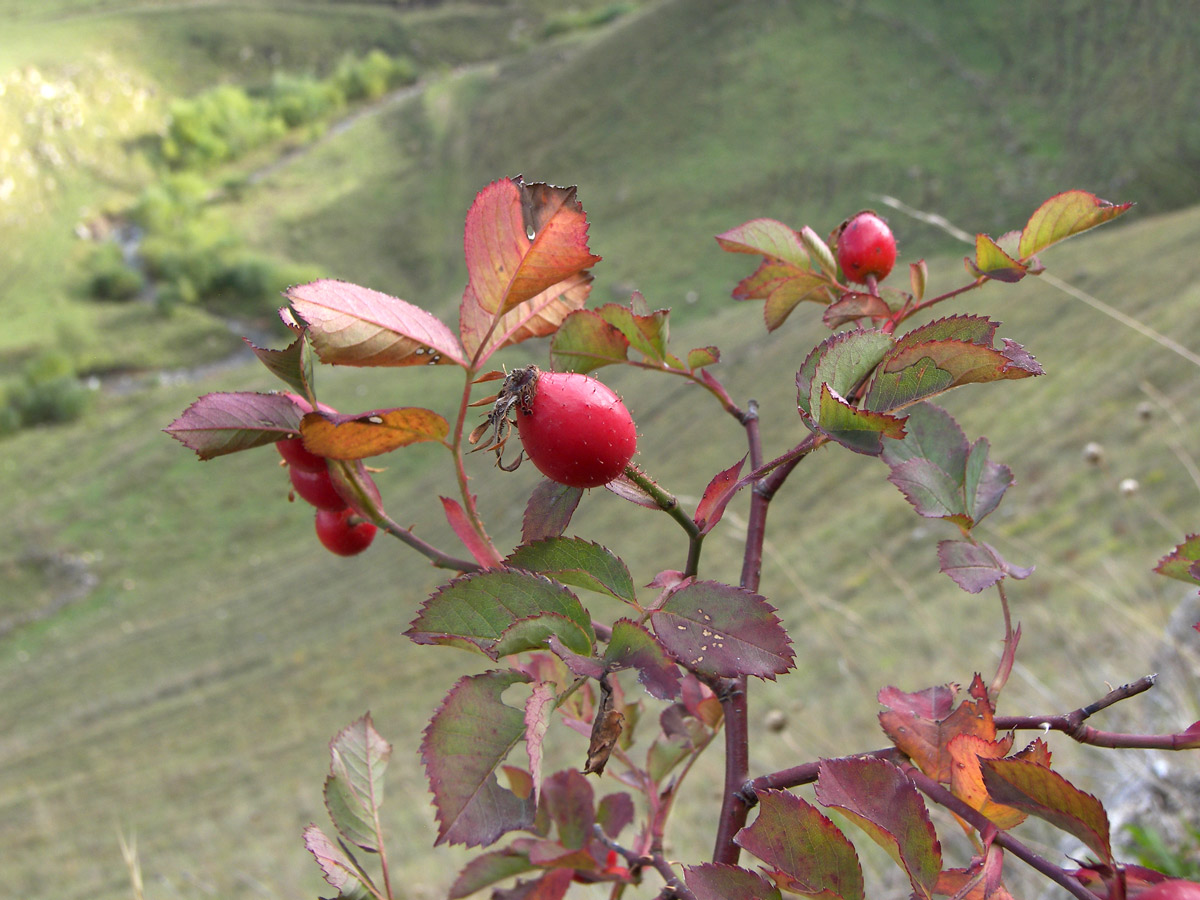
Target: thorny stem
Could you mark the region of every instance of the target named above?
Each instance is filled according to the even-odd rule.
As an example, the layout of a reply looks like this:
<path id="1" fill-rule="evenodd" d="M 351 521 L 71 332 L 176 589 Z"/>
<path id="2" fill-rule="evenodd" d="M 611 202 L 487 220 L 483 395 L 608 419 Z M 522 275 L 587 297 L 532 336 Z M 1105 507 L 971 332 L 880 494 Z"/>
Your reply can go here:
<path id="1" fill-rule="evenodd" d="M 1096 900 L 1096 896 L 1077 879 L 1061 868 L 1035 853 L 1008 832 L 1000 831 L 983 815 L 955 796 L 948 790 L 927 776 L 910 763 L 900 762 L 900 767 L 919 789 L 934 801 L 957 815 L 981 833 L 994 832 L 994 842 L 1081 900 Z"/>
<path id="2" fill-rule="evenodd" d="M 639 488 L 654 500 L 658 508 L 669 514 L 687 533 L 689 540 L 688 558 L 683 574 L 687 576 L 694 576 L 698 570 L 699 558 L 704 535 L 697 524 L 684 511 L 675 497 L 663 489 L 634 465 L 630 464 L 624 469 L 624 475 Z"/>

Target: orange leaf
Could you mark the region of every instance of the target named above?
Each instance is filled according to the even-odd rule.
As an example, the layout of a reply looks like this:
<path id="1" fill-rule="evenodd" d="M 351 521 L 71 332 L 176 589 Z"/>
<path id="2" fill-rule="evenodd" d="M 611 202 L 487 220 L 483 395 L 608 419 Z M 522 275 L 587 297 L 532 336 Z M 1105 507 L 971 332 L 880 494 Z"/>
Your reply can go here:
<path id="1" fill-rule="evenodd" d="M 937 691 L 936 702 L 930 702 L 928 691 L 910 695 L 893 688 L 886 688 L 880 692 L 879 701 L 889 707 L 879 715 L 882 727 L 898 749 L 905 753 L 927 775 L 940 783 L 951 783 L 953 759 L 948 748 L 950 741 L 962 734 L 974 735 L 990 742 L 996 735 L 992 706 L 984 695 L 965 701 L 952 711 L 946 712 L 957 686 L 948 686 Z"/>
<path id="2" fill-rule="evenodd" d="M 408 407 L 377 411 L 349 416 L 333 415 L 314 412 L 306 414 L 301 421 L 301 432 L 305 447 L 311 452 L 331 459 L 354 460 L 386 453 L 403 446 L 426 441 L 442 441 L 448 433 L 449 425 L 445 418 L 429 409 Z"/>
<path id="3" fill-rule="evenodd" d="M 947 748 L 953 761 L 952 770 L 952 790 L 955 795 L 985 816 L 1003 830 L 1010 829 L 1028 818 L 1025 813 L 991 800 L 984 785 L 979 759 L 1001 759 L 1007 755 L 1013 743 L 1013 736 L 1010 734 L 998 741 L 990 741 L 971 734 L 959 734 L 950 741 Z"/>

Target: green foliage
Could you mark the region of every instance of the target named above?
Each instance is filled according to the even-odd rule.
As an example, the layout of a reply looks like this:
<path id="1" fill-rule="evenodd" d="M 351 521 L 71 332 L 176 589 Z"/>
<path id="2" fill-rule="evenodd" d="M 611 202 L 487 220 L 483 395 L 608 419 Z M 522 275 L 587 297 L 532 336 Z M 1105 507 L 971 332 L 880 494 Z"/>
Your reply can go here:
<path id="1" fill-rule="evenodd" d="M 194 98 L 177 100 L 171 104 L 167 133 L 162 142 L 161 151 L 166 162 L 174 168 L 207 168 L 239 157 L 251 150 L 283 135 L 287 124 L 271 110 L 270 104 L 251 97 L 239 86 L 221 85 Z"/>
<path id="2" fill-rule="evenodd" d="M 86 289 L 88 294 L 97 300 L 118 301 L 130 300 L 139 294 L 146 282 L 142 273 L 126 262 L 120 246 L 111 242 L 105 242 L 96 247 L 89 256 L 85 264 L 87 275 Z"/>
<path id="3" fill-rule="evenodd" d="M 554 14 L 548 17 L 542 27 L 541 33 L 544 38 L 550 38 L 567 33 L 594 28 L 609 24 L 624 15 L 638 9 L 638 2 L 613 2 L 596 8 L 582 10 L 574 9 Z"/>
<path id="4" fill-rule="evenodd" d="M 10 434 L 22 428 L 45 424 L 63 424 L 77 419 L 86 409 L 89 399 L 89 392 L 76 376 L 71 360 L 64 353 L 45 353 L 27 362 L 20 377 L 9 384 L 3 393 L 3 402 L 0 406 L 0 434 Z"/>
<path id="5" fill-rule="evenodd" d="M 325 119 L 340 111 L 345 105 L 347 97 L 338 83 L 332 80 L 319 80 L 310 76 L 289 75 L 284 73 L 276 73 L 270 86 L 269 98 L 272 108 L 289 129 Z"/>
<path id="6" fill-rule="evenodd" d="M 1133 855 L 1140 864 L 1177 879 L 1200 880 L 1200 828 L 1185 826 L 1188 838 L 1179 846 L 1172 846 L 1164 836 L 1161 830 L 1153 825 L 1129 824 L 1124 829 L 1133 843 Z"/>
<path id="7" fill-rule="evenodd" d="M 379 50 L 373 50 L 361 59 L 348 58 L 343 60 L 332 77 L 331 82 L 351 102 L 378 99 L 392 88 L 416 81 L 416 69 L 411 61 L 403 58 L 394 58 Z"/>

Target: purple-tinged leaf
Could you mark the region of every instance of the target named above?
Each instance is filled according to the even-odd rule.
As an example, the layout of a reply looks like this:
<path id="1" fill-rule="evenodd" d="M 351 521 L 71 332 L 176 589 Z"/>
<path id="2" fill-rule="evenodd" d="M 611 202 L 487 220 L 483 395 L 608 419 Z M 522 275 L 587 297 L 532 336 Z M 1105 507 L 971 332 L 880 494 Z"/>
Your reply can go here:
<path id="1" fill-rule="evenodd" d="M 302 396 L 310 395 L 313 379 L 312 352 L 302 330 L 293 342 L 282 350 L 259 348 L 247 339 L 243 339 L 263 365 Z"/>
<path id="2" fill-rule="evenodd" d="M 580 309 L 568 314 L 551 339 L 550 354 L 554 370 L 585 373 L 607 365 L 628 361 L 629 342 L 619 329 L 607 322 L 593 310 Z"/>
<path id="3" fill-rule="evenodd" d="M 528 827 L 534 819 L 533 798 L 520 798 L 499 784 L 495 772 L 525 733 L 524 712 L 505 705 L 500 697 L 511 685 L 530 681 L 524 674 L 510 670 L 463 677 L 456 683 L 425 729 L 421 752 L 434 801 L 438 823 L 437 844 L 450 843 L 478 846 L 493 843 L 505 832 Z"/>
<path id="4" fill-rule="evenodd" d="M 586 777 L 576 770 L 571 769 L 558 772 L 549 777 L 543 786 L 542 802 L 551 820 L 555 824 L 561 845 L 570 850 L 583 849 L 589 842 L 592 836 L 595 819 L 594 796 L 592 788 Z"/>
<path id="5" fill-rule="evenodd" d="M 601 827 L 604 834 L 611 839 L 617 839 L 622 831 L 633 822 L 635 815 L 635 808 L 632 800 L 626 792 L 618 792 L 604 796 L 599 802 L 596 812 L 596 821 Z"/>
<path id="6" fill-rule="evenodd" d="M 582 496 L 583 489 L 562 485 L 545 478 L 534 490 L 526 507 L 523 520 L 522 542 L 527 543 L 550 538 L 560 537 L 568 526 Z"/>
<path id="7" fill-rule="evenodd" d="M 194 451 L 203 460 L 272 443 L 298 434 L 301 410 L 284 394 L 267 394 L 247 392 L 209 393 L 197 399 L 164 431 Z"/>
<path id="8" fill-rule="evenodd" d="M 535 685 L 526 701 L 524 710 L 525 738 L 530 767 L 531 785 L 536 803 L 538 786 L 542 783 L 543 739 L 548 729 L 555 706 L 556 696 L 554 685 L 548 682 L 541 682 Z"/>
<path id="9" fill-rule="evenodd" d="M 975 277 L 984 277 L 1007 283 L 1014 283 L 1021 280 L 1027 273 L 1027 266 L 1011 257 L 988 235 L 981 233 L 976 235 L 976 259 L 972 261 L 969 257 L 965 260 L 968 273 Z"/>
<path id="10" fill-rule="evenodd" d="M 623 562 L 610 551 L 600 545 L 577 538 L 557 537 L 520 545 L 504 562 L 508 567 L 542 574 L 568 585 L 606 594 L 629 603 L 636 603 L 636 592 L 628 569 Z"/>
<path id="11" fill-rule="evenodd" d="M 758 815 L 752 824 L 737 833 L 735 842 L 772 868 L 772 875 L 777 884 L 789 891 L 811 896 L 864 900 L 863 876 L 855 849 L 833 822 L 801 798 L 783 791 L 768 791 L 759 795 Z"/>
<path id="12" fill-rule="evenodd" d="M 693 520 L 700 530 L 700 534 L 706 534 L 712 530 L 720 520 L 732 495 L 730 488 L 737 483 L 747 457 L 743 456 L 737 463 L 716 475 L 708 485 L 697 508 Z"/>
<path id="13" fill-rule="evenodd" d="M 981 542 L 975 543 L 953 540 L 943 540 L 938 544 L 938 556 L 941 569 L 967 593 L 977 593 L 997 583 L 1007 576 L 1022 580 L 1032 574 L 1033 567 L 1020 567 L 1009 564 L 991 545 Z"/>
<path id="14" fill-rule="evenodd" d="M 1108 818 L 1103 806 L 1097 798 L 1078 789 L 1061 776 L 1039 763 L 1022 759 L 980 759 L 983 781 L 992 800 L 1036 816 L 1077 838 L 1103 861 L 1110 864 L 1113 860 Z"/>
<path id="15" fill-rule="evenodd" d="M 574 872 L 569 868 L 556 868 L 550 870 L 535 880 L 527 882 L 520 881 L 511 889 L 494 891 L 491 900 L 562 900 L 571 885 Z"/>
<path id="16" fill-rule="evenodd" d="M 1115 205 L 1083 190 L 1073 190 L 1058 194 L 1043 203 L 1030 218 L 1022 231 L 1018 249 L 1019 259 L 1026 261 L 1052 244 L 1104 223 L 1126 212 L 1134 204 L 1128 203 Z"/>
<path id="17" fill-rule="evenodd" d="M 972 697 L 952 708 L 958 685 L 939 686 L 915 693 L 905 693 L 891 686 L 879 691 L 879 702 L 888 707 L 878 715 L 881 727 L 899 750 L 907 756 L 929 777 L 941 783 L 951 783 L 954 761 L 949 749 L 950 741 L 962 734 L 974 735 L 989 741 L 995 739 L 994 708 L 977 676 L 972 685 Z"/>
<path id="18" fill-rule="evenodd" d="M 705 863 L 684 868 L 685 883 L 697 900 L 781 900 L 781 891 L 757 873 L 737 866 L 714 863 Z"/>
<path id="19" fill-rule="evenodd" d="M 856 292 L 844 293 L 836 302 L 828 306 L 823 315 L 824 324 L 831 329 L 835 329 L 849 322 L 864 318 L 883 318 L 891 315 L 892 309 L 881 297 L 872 294 Z"/>
<path id="20" fill-rule="evenodd" d="M 581 631 L 594 641 L 590 617 L 577 598 L 563 586 L 543 577 L 526 572 L 500 569 L 473 573 L 454 579 L 434 593 L 423 605 L 405 634 L 418 644 L 446 644 L 463 647 L 473 646 L 490 656 L 496 644 L 515 622 L 547 614 L 557 614 L 556 624 L 564 625 L 564 643 L 569 647 L 575 643 L 572 633 Z"/>
<path id="21" fill-rule="evenodd" d="M 577 677 L 599 679 L 605 675 L 607 670 L 602 662 L 593 656 L 578 654 L 569 649 L 555 634 L 548 636 L 547 643 L 549 648 L 566 666 L 571 673 Z"/>
<path id="22" fill-rule="evenodd" d="M 306 449 L 320 456 L 333 459 L 354 460 L 387 453 L 404 446 L 427 441 L 442 442 L 449 432 L 449 422 L 438 413 L 418 406 L 377 410 L 356 414 L 307 413 L 302 419 L 300 429 Z"/>
<path id="23" fill-rule="evenodd" d="M 535 866 L 530 862 L 526 853 L 510 847 L 480 855 L 469 862 L 461 871 L 449 890 L 448 900 L 460 900 L 499 881 L 533 870 Z"/>
<path id="24" fill-rule="evenodd" d="M 848 449 L 866 455 L 878 455 L 882 452 L 884 436 L 898 441 L 905 435 L 904 420 L 884 413 L 862 410 L 852 405 L 827 384 L 822 384 L 818 420 L 814 424 L 809 418 L 801 416 L 807 426 L 818 432 L 826 435 Z"/>
<path id="25" fill-rule="evenodd" d="M 704 674 L 725 677 L 748 675 L 772 680 L 792 667 L 794 655 L 789 637 L 775 614 L 775 609 L 760 595 L 735 587 L 711 581 L 693 581 L 673 593 L 650 617 L 656 635 L 667 652 L 688 668 Z"/>
<path id="26" fill-rule="evenodd" d="M 369 713 L 341 731 L 330 744 L 331 766 L 324 787 L 325 804 L 335 826 L 345 839 L 368 851 L 378 852 L 382 843 L 378 828 L 378 810 L 383 800 L 383 779 L 392 747 L 375 731 Z"/>
<path id="27" fill-rule="evenodd" d="M 1200 585 L 1200 574 L 1197 570 L 1197 564 L 1200 559 L 1200 534 L 1190 534 L 1173 551 L 1162 558 L 1153 571 L 1171 578 Z"/>
<path id="28" fill-rule="evenodd" d="M 309 824 L 303 832 L 305 847 L 313 855 L 322 871 L 326 882 L 339 891 L 339 898 L 350 900 L 361 900 L 369 895 L 364 882 L 356 867 L 343 850 L 332 842 L 316 824 Z"/>
<path id="29" fill-rule="evenodd" d="M 941 847 L 924 802 L 910 780 L 896 767 L 882 760 L 871 758 L 821 760 L 815 798 L 824 806 L 838 808 L 873 840 L 885 849 L 907 873 L 916 897 L 931 898 L 942 866 Z"/>
<path id="30" fill-rule="evenodd" d="M 319 357 L 326 363 L 357 366 L 405 366 L 454 363 L 465 365 L 463 351 L 452 331 L 434 315 L 410 303 L 368 288 L 337 280 L 321 280 L 292 287 L 286 293 L 294 311 L 309 327 L 308 334 Z"/>
<path id="31" fill-rule="evenodd" d="M 612 632 L 604 657 L 605 661 L 613 670 L 630 667 L 638 669 L 638 680 L 651 695 L 661 700 L 673 700 L 680 696 L 680 674 L 675 662 L 665 654 L 662 647 L 644 627 L 629 619 L 622 618 L 613 623 Z"/>
<path id="32" fill-rule="evenodd" d="M 965 501 L 965 512 L 973 523 L 977 524 L 997 507 L 1008 488 L 1016 482 L 1010 467 L 987 460 L 990 445 L 986 439 L 981 437 L 971 447 L 966 461 L 963 494 Z"/>
<path id="33" fill-rule="evenodd" d="M 919 403 L 906 410 L 908 416 L 905 422 L 906 435 L 902 440 L 886 442 L 881 458 L 888 466 L 894 468 L 907 460 L 915 458 L 927 459 L 945 472 L 955 472 L 964 470 L 969 445 L 963 432 L 951 415 L 941 408 L 929 403 Z"/>
<path id="34" fill-rule="evenodd" d="M 782 222 L 766 218 L 759 218 L 747 222 L 716 237 L 718 243 L 725 251 L 760 255 L 785 262 L 800 269 L 810 269 L 811 263 L 800 235 Z"/>
<path id="35" fill-rule="evenodd" d="M 455 499 L 439 496 L 448 523 L 476 562 L 485 569 L 498 566 L 500 562 L 498 554 L 473 526 L 462 507 Z"/>

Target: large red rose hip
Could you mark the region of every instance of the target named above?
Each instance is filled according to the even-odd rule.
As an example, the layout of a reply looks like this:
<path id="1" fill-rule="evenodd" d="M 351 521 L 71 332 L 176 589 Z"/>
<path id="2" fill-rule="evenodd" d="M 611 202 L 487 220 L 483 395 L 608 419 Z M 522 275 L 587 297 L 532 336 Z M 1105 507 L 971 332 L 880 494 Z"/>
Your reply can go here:
<path id="1" fill-rule="evenodd" d="M 845 276 L 851 282 L 866 283 L 868 276 L 873 276 L 880 281 L 887 277 L 894 265 L 897 254 L 896 241 L 886 222 L 872 212 L 864 210 L 847 222 L 842 229 L 837 241 L 837 258 Z"/>
<path id="2" fill-rule="evenodd" d="M 518 432 L 526 454 L 538 469 L 551 480 L 569 486 L 587 488 L 604 485 L 620 475 L 636 450 L 636 428 L 628 411 L 618 396 L 604 384 L 583 374 L 543 372 L 537 374 L 530 403 L 518 405 L 516 416 Z"/>

